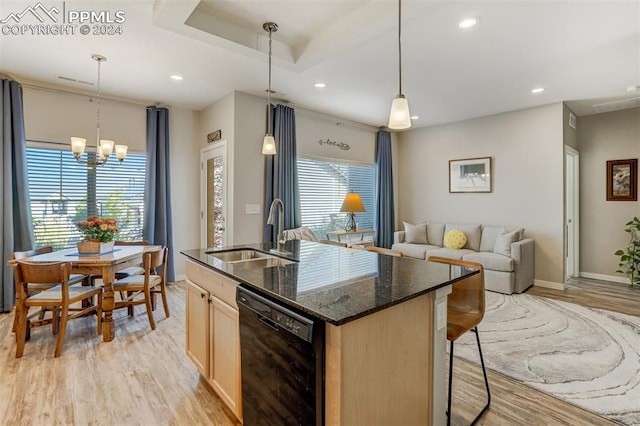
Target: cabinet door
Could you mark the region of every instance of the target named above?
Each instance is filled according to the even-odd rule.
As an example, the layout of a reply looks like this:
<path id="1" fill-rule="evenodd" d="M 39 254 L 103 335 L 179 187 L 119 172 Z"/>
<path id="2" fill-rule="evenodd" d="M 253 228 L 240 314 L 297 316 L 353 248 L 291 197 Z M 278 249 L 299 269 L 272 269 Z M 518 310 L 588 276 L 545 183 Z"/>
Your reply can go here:
<path id="1" fill-rule="evenodd" d="M 240 358 L 239 333 L 239 315 L 238 310 L 212 295 L 212 313 L 213 341 L 211 351 L 211 359 L 210 380 L 215 390 L 239 419 L 242 419 L 240 406 L 241 394 Z"/>
<path id="2" fill-rule="evenodd" d="M 186 351 L 188 356 L 196 366 L 200 373 L 206 377 L 209 377 L 209 351 L 210 345 L 209 332 L 210 328 L 209 313 L 209 293 L 187 279 L 186 284 Z"/>

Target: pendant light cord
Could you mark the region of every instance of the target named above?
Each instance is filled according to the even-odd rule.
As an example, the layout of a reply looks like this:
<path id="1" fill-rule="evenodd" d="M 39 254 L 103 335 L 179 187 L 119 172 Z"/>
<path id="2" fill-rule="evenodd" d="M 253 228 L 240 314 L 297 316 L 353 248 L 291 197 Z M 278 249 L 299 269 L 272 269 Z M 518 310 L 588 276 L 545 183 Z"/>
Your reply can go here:
<path id="1" fill-rule="evenodd" d="M 101 71 L 100 73 L 102 59 L 97 59 L 98 64 L 97 79 L 97 121 L 96 125 L 97 129 L 97 138 L 96 145 L 99 152 L 100 145 L 100 120 L 101 98 Z"/>
<path id="2" fill-rule="evenodd" d="M 271 131 L 271 121 L 270 117 L 271 105 L 270 97 L 271 91 L 271 72 L 272 50 L 272 30 L 270 26 L 269 31 L 269 58 L 268 81 L 268 117 L 267 130 L 267 134 L 271 134 L 270 129 Z"/>
<path id="3" fill-rule="evenodd" d="M 401 42 L 401 0 L 399 0 L 398 3 L 398 37 L 399 67 L 399 93 L 401 96 L 402 92 L 402 65 Z"/>

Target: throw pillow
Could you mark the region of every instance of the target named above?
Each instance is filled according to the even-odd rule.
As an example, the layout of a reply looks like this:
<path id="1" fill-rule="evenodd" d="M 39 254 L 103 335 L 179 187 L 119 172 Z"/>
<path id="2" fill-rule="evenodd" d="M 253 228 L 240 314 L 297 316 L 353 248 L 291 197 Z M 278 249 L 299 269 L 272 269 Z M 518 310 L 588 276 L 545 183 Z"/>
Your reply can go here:
<path id="1" fill-rule="evenodd" d="M 422 244 L 427 244 L 427 226 L 426 222 L 419 223 L 414 225 L 403 221 L 405 233 L 405 242 L 409 243 Z"/>
<path id="2" fill-rule="evenodd" d="M 506 233 L 500 234 L 496 239 L 493 251 L 494 253 L 499 254 L 510 257 L 511 255 L 511 244 L 514 242 L 519 241 L 520 234 L 520 230 L 516 230 Z"/>
<path id="3" fill-rule="evenodd" d="M 451 230 L 446 233 L 444 240 L 444 246 L 451 249 L 460 249 L 464 247 L 467 241 L 467 237 L 462 231 L 456 230 Z"/>

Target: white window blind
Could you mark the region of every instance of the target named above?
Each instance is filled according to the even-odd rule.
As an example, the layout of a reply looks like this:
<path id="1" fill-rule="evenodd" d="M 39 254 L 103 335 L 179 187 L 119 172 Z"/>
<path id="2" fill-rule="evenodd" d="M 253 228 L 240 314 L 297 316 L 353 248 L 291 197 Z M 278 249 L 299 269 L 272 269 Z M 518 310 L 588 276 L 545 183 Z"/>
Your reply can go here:
<path id="1" fill-rule="evenodd" d="M 104 166 L 92 167 L 76 162 L 69 149 L 59 149 L 57 145 L 51 144 L 53 148 L 43 148 L 40 142 L 37 146 L 28 145 L 26 150 L 31 209 L 35 238 L 37 247 L 50 245 L 57 249 L 73 247 L 83 237 L 76 227 L 75 222 L 83 220 L 92 215 L 116 218 L 119 229 L 118 240 L 142 240 L 143 203 L 146 169 L 146 155 L 129 153 L 123 163 L 119 163 L 113 158 Z"/>
<path id="2" fill-rule="evenodd" d="M 358 229 L 374 228 L 375 178 L 377 172 L 374 164 L 351 164 L 327 161 L 298 156 L 297 162 L 301 206 L 302 224 L 309 227 L 320 239 L 324 239 L 326 232 L 344 230 L 348 219 L 348 213 L 341 213 L 340 209 L 345 196 L 349 192 L 354 192 L 360 195 L 366 212 L 355 214 Z"/>

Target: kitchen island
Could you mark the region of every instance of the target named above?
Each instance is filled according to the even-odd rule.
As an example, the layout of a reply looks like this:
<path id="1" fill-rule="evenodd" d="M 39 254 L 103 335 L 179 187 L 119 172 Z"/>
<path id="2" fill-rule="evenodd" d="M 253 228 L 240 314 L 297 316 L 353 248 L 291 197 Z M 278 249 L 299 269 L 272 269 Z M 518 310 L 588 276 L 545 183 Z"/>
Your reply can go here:
<path id="1" fill-rule="evenodd" d="M 260 259 L 256 261 L 225 262 L 219 253 L 232 249 L 253 249 L 269 253 L 270 244 L 253 244 L 216 250 L 202 249 L 181 251 L 187 258 L 187 283 L 203 291 L 208 291 L 234 308 L 229 297 L 234 285 L 240 283 L 283 305 L 325 322 L 324 420 L 327 425 L 386 424 L 445 424 L 446 388 L 445 380 L 446 298 L 455 279 L 450 279 L 448 266 L 414 259 L 385 256 L 370 252 L 296 240 L 285 243 L 284 250 L 291 253 L 281 258 Z M 187 351 L 194 344 L 189 344 L 190 303 L 206 296 L 195 293 L 187 298 Z M 222 358 L 239 357 L 239 343 L 228 343 L 225 347 L 235 346 Z M 242 401 L 236 401 L 233 411 L 242 420 Z M 212 281 L 223 282 L 215 289 L 204 288 Z M 218 394 L 229 394 L 228 389 L 218 390 L 212 380 L 212 385 Z M 237 377 L 233 392 L 238 393 L 240 385 Z"/>

